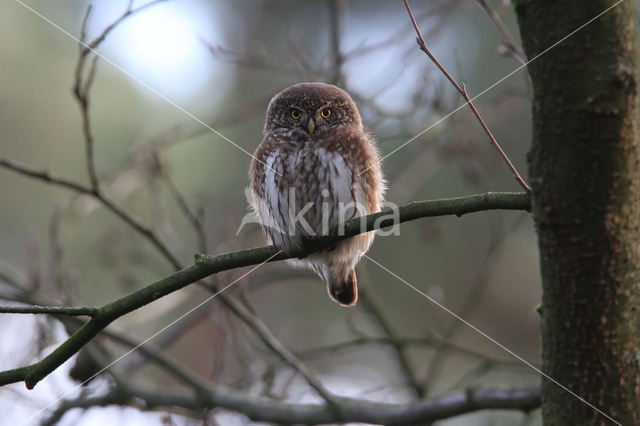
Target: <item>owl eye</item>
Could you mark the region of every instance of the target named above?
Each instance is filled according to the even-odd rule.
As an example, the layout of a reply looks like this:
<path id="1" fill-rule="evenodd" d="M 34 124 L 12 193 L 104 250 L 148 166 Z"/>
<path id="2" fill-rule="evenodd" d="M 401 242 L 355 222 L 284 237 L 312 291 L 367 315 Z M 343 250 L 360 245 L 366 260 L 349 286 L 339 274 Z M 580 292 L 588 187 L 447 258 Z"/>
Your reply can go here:
<path id="1" fill-rule="evenodd" d="M 330 117 L 332 113 L 331 109 L 327 108 L 321 111 L 321 116 L 325 119 Z"/>
<path id="2" fill-rule="evenodd" d="M 301 116 L 301 111 L 296 109 L 291 109 L 290 114 L 292 118 L 296 120 L 300 118 Z"/>

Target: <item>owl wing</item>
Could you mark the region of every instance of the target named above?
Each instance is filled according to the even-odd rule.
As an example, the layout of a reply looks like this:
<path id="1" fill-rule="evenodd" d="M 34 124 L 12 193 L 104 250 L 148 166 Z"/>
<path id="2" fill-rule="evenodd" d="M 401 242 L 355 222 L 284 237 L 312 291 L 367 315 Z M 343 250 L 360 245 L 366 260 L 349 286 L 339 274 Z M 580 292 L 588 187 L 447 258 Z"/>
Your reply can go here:
<path id="1" fill-rule="evenodd" d="M 319 191 L 315 201 L 315 221 L 312 225 L 318 234 L 325 234 L 347 220 L 355 216 L 355 212 L 358 206 L 357 191 L 354 185 L 354 168 L 340 152 L 319 147 L 314 151 L 317 167 L 316 171 Z"/>
<path id="2" fill-rule="evenodd" d="M 352 218 L 380 211 L 384 189 L 384 181 L 381 173 L 379 155 L 375 146 L 370 137 L 360 128 L 341 128 L 330 137 L 319 143 L 315 150 L 321 165 L 319 173 L 324 173 L 319 180 L 326 180 L 331 199 L 331 204 L 335 208 L 329 216 L 330 227 L 334 228 Z"/>
<path id="3" fill-rule="evenodd" d="M 280 191 L 287 186 L 283 179 L 285 173 L 283 160 L 287 156 L 279 146 L 279 141 L 272 135 L 268 133 L 254 154 L 250 169 L 250 177 L 253 200 L 252 205 L 259 217 L 269 242 L 282 247 L 289 247 L 288 241 L 284 240 L 287 228 L 288 206 L 287 197 L 282 197 Z"/>

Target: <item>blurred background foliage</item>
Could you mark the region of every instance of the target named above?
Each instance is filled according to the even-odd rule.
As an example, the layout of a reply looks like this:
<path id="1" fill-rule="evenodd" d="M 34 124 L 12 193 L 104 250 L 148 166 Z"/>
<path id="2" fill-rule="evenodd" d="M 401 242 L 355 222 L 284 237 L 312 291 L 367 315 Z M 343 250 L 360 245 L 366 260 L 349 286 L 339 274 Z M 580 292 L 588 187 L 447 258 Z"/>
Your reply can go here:
<path id="1" fill-rule="evenodd" d="M 298 81 L 334 82 L 348 91 L 360 108 L 366 128 L 376 137 L 381 154 L 389 154 L 464 102 L 418 47 L 405 10 L 400 2 L 372 1 L 174 0 L 159 4 L 121 23 L 97 49 L 119 67 L 100 59 L 89 99 L 97 172 L 107 195 L 154 229 L 186 265 L 200 249 L 197 234 L 174 197 L 176 189 L 203 226 L 207 253 L 213 254 L 265 244 L 259 225 L 250 222 L 235 235 L 248 209 L 245 191 L 250 157 L 183 112 L 193 114 L 251 154 L 261 140 L 265 109 L 272 95 Z M 364 299 L 352 310 L 331 303 L 321 282 L 308 272 L 290 270 L 283 262 L 263 266 L 229 290 L 242 297 L 289 348 L 300 353 L 332 392 L 388 402 L 416 397 L 394 347 L 383 344 L 358 345 L 329 352 L 317 349 L 358 338 L 388 335 L 424 339 L 423 343 L 402 347 L 414 376 L 429 397 L 471 385 L 516 386 L 540 382 L 534 372 L 375 265 L 365 260 L 358 266 Z M 399 235 L 376 239 L 370 256 L 536 365 L 539 360 L 538 316 L 534 310 L 540 299 L 535 233 L 527 213 L 484 212 L 466 216 L 425 219 L 403 224 Z M 149 243 L 109 211 L 88 198 L 0 168 L 0 272 L 55 305 L 102 305 L 170 273 L 172 268 Z M 0 155 L 78 182 L 88 183 L 80 110 L 71 92 L 78 53 L 78 43 L 15 1 L 0 4 Z M 462 108 L 384 160 L 383 166 L 389 186 L 386 200 L 397 203 L 486 192 L 520 190 L 467 108 Z M 193 372 L 222 384 L 297 401 L 316 400 L 312 391 L 254 338 L 253 334 L 215 299 L 151 342 Z M 501 34 L 473 0 L 414 2 L 413 9 L 430 48 L 457 80 L 465 82 L 472 98 L 521 65 L 510 56 L 501 54 Z M 530 86 L 525 70 L 520 70 L 477 99 L 475 104 L 519 171 L 526 177 L 526 152 L 530 143 Z M 2 370 L 25 364 L 40 356 L 34 345 L 45 350 L 64 336 L 56 321 L 48 318 L 4 315 L 0 321 Z M 208 296 L 193 285 L 120 319 L 109 328 L 142 341 Z M 72 389 L 69 381 L 58 372 L 29 393 L 20 384 L 0 389 L 0 407 L 13 403 L 18 422 Z M 24 3 L 78 38 L 89 1 L 31 1 Z M 482 412 L 441 422 L 447 425 L 537 423 L 537 416 L 511 412 Z M 88 23 L 87 37 L 92 40 L 127 8 L 127 1 L 95 1 Z M 175 385 L 166 375 L 130 356 L 114 367 L 143 383 L 160 386 Z M 512 36 L 519 41 L 512 5 L 491 1 Z M 244 424 L 242 416 L 216 412 L 220 424 Z M 232 270 L 217 275 L 220 284 L 230 283 L 246 270 Z M 99 339 L 111 359 L 125 350 Z M 63 420 L 86 425 L 89 417 L 74 412 Z M 108 379 L 98 379 L 88 387 L 99 393 Z M 451 348 L 450 343 L 479 353 L 474 357 Z M 0 279 L 0 290 L 10 294 L 10 284 Z"/>

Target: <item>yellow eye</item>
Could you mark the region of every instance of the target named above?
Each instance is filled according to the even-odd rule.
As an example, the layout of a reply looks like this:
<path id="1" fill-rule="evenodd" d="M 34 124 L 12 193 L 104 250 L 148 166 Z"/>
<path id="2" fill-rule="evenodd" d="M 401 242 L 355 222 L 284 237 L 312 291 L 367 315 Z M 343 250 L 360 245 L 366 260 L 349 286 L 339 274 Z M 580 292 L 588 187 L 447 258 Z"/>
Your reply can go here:
<path id="1" fill-rule="evenodd" d="M 321 116 L 326 119 L 330 117 L 332 113 L 331 110 L 327 108 L 321 111 Z"/>
<path id="2" fill-rule="evenodd" d="M 299 110 L 295 109 L 291 109 L 291 110 L 290 114 L 292 118 L 297 120 L 298 119 L 301 117 L 301 112 Z"/>

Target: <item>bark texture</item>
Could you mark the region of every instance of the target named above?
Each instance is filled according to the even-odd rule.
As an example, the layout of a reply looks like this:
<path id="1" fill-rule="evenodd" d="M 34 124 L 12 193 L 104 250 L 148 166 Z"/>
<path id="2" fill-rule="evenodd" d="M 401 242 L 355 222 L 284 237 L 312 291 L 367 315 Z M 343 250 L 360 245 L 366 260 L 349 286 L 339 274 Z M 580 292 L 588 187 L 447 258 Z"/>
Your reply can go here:
<path id="1" fill-rule="evenodd" d="M 543 369 L 550 376 L 624 425 L 640 425 L 640 317 L 640 151 L 638 133 L 638 46 L 632 1 L 624 1 L 528 65 L 534 92 L 533 111 L 534 131 L 532 147 L 529 155 L 530 179 L 533 188 L 532 209 L 538 233 L 543 286 L 542 321 L 542 347 Z M 524 47 L 530 60 L 614 4 L 613 0 L 572 0 L 564 1 L 518 0 L 516 10 Z M 614 424 L 610 420 L 550 381 L 542 379 L 543 418 L 545 425 L 573 425 Z"/>

